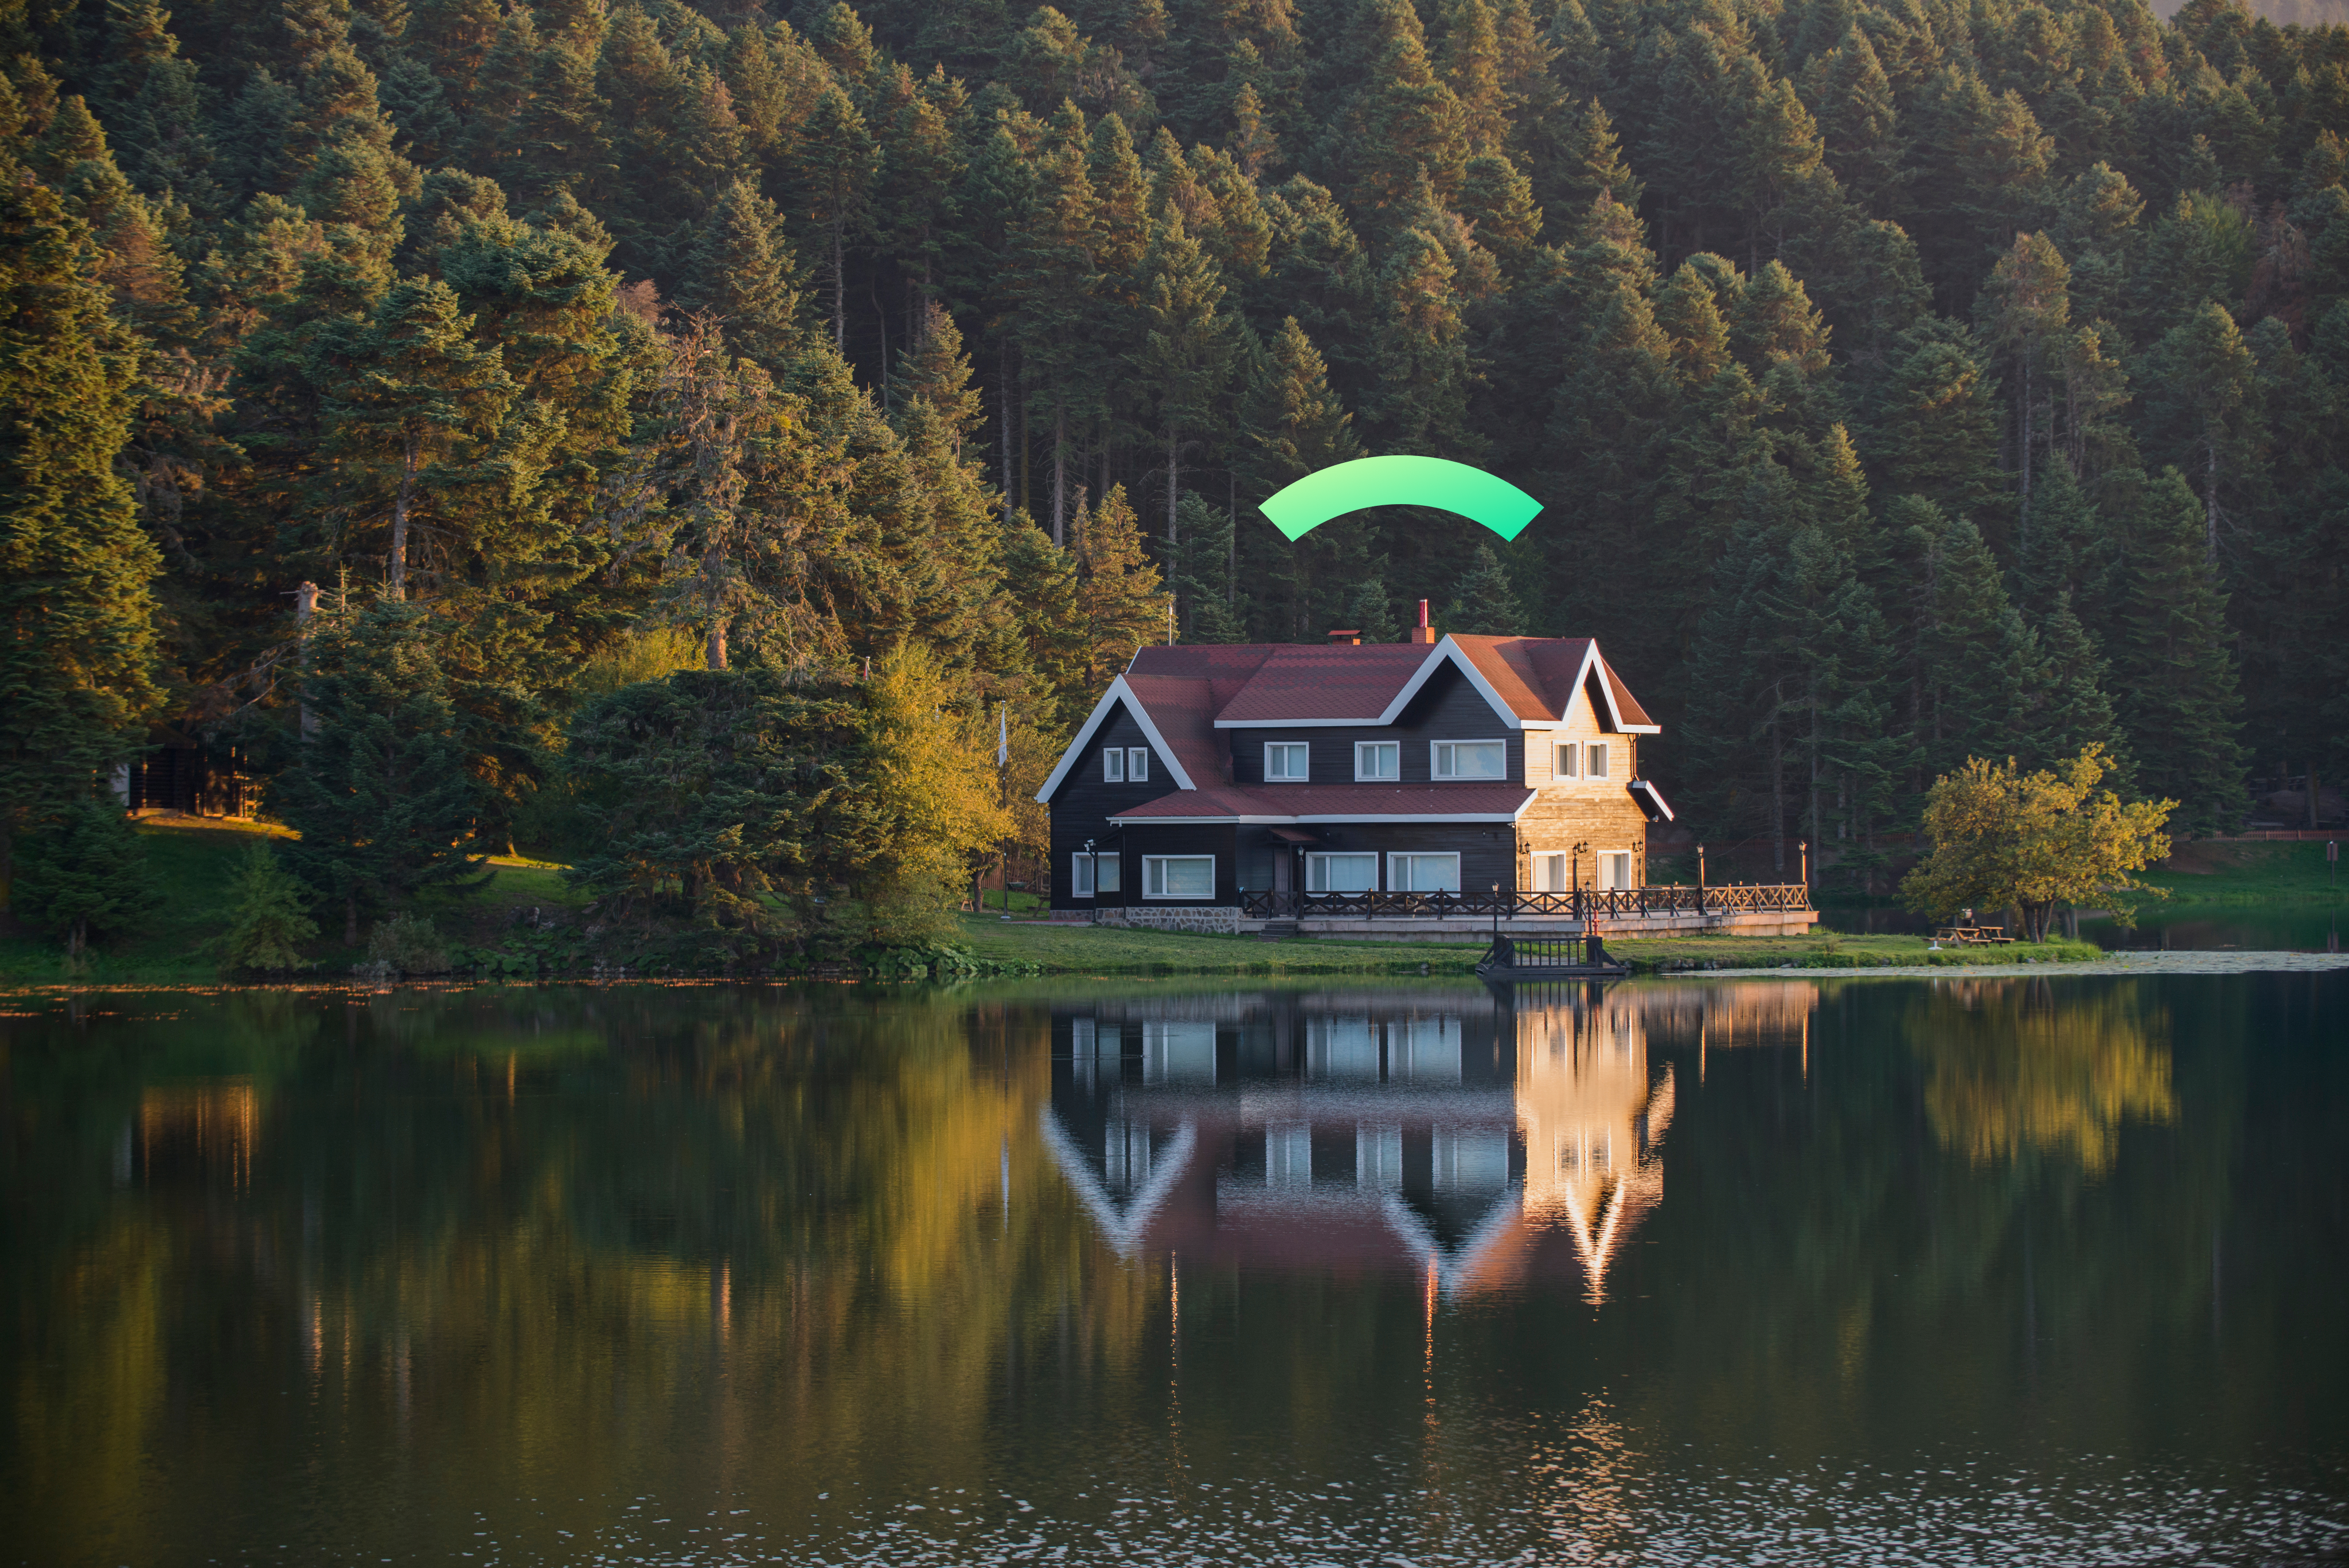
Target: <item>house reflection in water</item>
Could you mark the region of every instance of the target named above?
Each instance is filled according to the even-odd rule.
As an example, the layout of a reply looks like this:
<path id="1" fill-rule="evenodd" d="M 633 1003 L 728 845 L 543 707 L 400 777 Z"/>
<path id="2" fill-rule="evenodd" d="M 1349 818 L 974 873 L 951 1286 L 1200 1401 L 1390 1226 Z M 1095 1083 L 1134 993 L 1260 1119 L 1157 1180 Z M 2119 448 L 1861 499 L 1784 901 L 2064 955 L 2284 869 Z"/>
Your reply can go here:
<path id="1" fill-rule="evenodd" d="M 1673 1115 L 1676 1054 L 1697 1062 L 1715 1035 L 1747 1045 L 1806 1040 L 1812 987 L 1769 986 L 1744 1009 L 1734 987 L 1611 988 L 1560 985 L 1469 995 L 1415 992 L 1270 993 L 1106 1002 L 1054 1017 L 1054 1081 L 1042 1134 L 1061 1170 L 1122 1256 L 1171 1252 L 1252 1268 L 1428 1274 L 1446 1295 L 1547 1282 L 1603 1301 L 1610 1266 L 1663 1190 L 1662 1143 Z"/>

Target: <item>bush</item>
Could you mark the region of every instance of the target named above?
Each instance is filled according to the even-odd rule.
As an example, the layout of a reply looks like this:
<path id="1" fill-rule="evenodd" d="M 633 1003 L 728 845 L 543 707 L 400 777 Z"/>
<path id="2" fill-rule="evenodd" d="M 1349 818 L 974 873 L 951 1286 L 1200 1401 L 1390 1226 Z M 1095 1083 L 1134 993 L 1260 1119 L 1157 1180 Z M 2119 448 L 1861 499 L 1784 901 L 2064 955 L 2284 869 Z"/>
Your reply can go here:
<path id="1" fill-rule="evenodd" d="M 448 972 L 452 966 L 446 944 L 429 917 L 414 913 L 405 913 L 377 922 L 369 935 L 365 961 L 358 971 L 378 977 L 437 975 Z"/>
<path id="2" fill-rule="evenodd" d="M 224 929 L 206 946 L 218 954 L 224 972 L 280 972 L 307 968 L 297 949 L 318 935 L 318 926 L 305 915 L 301 885 L 277 861 L 272 845 L 266 839 L 255 842 L 243 856 L 230 885 L 228 903 L 223 912 Z"/>
<path id="3" fill-rule="evenodd" d="M 73 801 L 30 836 L 18 854 L 17 872 L 10 895 L 11 908 L 20 918 L 66 938 L 68 960 L 78 962 L 89 939 L 124 932 L 135 925 L 155 901 L 143 846 L 118 803 L 110 796 L 87 795 Z"/>

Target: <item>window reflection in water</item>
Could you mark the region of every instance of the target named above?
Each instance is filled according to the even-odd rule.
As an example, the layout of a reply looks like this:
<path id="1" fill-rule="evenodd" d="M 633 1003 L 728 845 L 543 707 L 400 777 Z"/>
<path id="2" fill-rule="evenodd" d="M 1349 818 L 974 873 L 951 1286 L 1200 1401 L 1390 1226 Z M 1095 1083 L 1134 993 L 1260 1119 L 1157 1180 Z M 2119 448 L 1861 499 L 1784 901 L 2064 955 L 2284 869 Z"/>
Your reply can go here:
<path id="1" fill-rule="evenodd" d="M 1430 1276 L 1444 1294 L 1550 1282 L 1601 1302 L 1612 1261 L 1663 1193 L 1663 1146 L 1677 1093 L 1673 1064 L 1650 1049 L 1655 1029 L 1693 1047 L 1700 1075 L 1711 1050 L 1762 1045 L 1807 1052 L 1815 985 L 1628 988 L 1564 985 L 1467 994 L 1406 992 L 1241 995 L 1103 1002 L 1056 1019 L 1053 1096 L 1042 1117 L 1046 1145 L 1110 1242 L 1123 1256 L 1174 1252 L 1259 1269 L 1324 1268 Z"/>

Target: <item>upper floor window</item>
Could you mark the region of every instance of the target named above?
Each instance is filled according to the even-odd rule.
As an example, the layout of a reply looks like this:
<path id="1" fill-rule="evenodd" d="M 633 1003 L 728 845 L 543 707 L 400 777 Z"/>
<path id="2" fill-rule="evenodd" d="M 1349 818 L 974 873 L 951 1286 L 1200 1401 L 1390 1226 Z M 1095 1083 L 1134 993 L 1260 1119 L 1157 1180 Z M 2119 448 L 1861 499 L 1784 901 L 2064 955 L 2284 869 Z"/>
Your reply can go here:
<path id="1" fill-rule="evenodd" d="M 1593 743 L 1588 747 L 1588 776 L 1594 779 L 1603 779 L 1609 776 L 1609 747 L 1604 743 Z"/>
<path id="2" fill-rule="evenodd" d="M 1355 743 L 1355 779 L 1367 782 L 1391 782 L 1399 780 L 1400 743 L 1395 742 L 1370 742 Z"/>
<path id="3" fill-rule="evenodd" d="M 1123 749 L 1112 747 L 1105 750 L 1102 754 L 1104 782 L 1117 783 L 1125 781 L 1125 753 Z"/>
<path id="4" fill-rule="evenodd" d="M 1506 775 L 1506 742 L 1497 739 L 1491 741 L 1433 742 L 1433 776 L 1439 780 L 1499 780 Z"/>
<path id="5" fill-rule="evenodd" d="M 1304 782 L 1309 778 L 1309 749 L 1306 742 L 1271 742 L 1265 746 L 1264 776 L 1267 782 Z"/>
<path id="6" fill-rule="evenodd" d="M 1126 750 L 1126 774 L 1128 782 L 1147 782 L 1150 778 L 1150 750 L 1146 747 L 1133 747 Z"/>
<path id="7" fill-rule="evenodd" d="M 1561 779 L 1573 778 L 1579 775 L 1580 745 L 1569 742 L 1557 745 L 1555 776 Z"/>

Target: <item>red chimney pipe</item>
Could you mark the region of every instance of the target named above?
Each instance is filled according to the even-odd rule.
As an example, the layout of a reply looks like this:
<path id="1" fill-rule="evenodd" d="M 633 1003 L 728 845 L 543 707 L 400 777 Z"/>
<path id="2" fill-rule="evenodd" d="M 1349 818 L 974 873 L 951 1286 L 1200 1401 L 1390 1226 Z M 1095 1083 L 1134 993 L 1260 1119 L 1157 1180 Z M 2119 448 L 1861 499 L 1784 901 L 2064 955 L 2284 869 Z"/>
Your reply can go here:
<path id="1" fill-rule="evenodd" d="M 1436 637 L 1430 624 L 1429 600 L 1423 598 L 1418 603 L 1418 614 L 1417 624 L 1413 631 L 1411 640 L 1415 644 L 1433 645 L 1436 640 Z"/>

